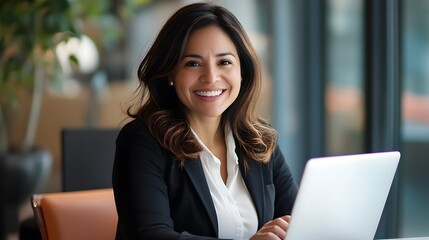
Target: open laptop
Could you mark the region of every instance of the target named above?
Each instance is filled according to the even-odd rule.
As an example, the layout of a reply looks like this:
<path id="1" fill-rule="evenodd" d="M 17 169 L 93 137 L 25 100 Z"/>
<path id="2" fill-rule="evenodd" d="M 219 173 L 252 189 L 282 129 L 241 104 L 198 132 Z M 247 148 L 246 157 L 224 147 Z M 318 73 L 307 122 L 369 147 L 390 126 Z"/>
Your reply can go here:
<path id="1" fill-rule="evenodd" d="M 307 162 L 298 192 L 297 198 L 292 213 L 292 217 L 285 240 L 301 240 L 305 239 L 332 240 L 369 240 L 374 238 L 400 158 L 400 152 L 383 152 L 381 153 L 372 153 L 330 157 L 316 158 L 311 159 Z"/>

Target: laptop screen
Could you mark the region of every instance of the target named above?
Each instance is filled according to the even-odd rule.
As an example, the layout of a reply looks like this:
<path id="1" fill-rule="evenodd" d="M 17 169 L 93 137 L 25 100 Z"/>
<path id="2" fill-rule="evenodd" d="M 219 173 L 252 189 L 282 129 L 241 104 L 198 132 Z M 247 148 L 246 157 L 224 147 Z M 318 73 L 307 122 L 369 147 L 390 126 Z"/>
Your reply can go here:
<path id="1" fill-rule="evenodd" d="M 311 239 L 373 239 L 379 223 L 382 213 L 400 158 L 400 152 L 383 152 L 318 158 L 311 159 L 307 162 L 301 182 L 295 204 L 292 212 L 292 216 L 286 238 L 288 240 Z"/>

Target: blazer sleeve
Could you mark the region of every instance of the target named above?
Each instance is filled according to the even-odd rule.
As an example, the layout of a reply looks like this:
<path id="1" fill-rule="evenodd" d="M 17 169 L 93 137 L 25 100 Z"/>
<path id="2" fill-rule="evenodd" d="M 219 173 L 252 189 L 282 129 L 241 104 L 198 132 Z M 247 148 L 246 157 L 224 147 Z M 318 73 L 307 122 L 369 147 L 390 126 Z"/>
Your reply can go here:
<path id="1" fill-rule="evenodd" d="M 273 180 L 275 187 L 276 197 L 275 195 L 274 218 L 283 216 L 287 214 L 290 215 L 295 201 L 298 189 L 297 185 L 294 179 L 290 169 L 285 159 L 283 154 L 278 146 L 277 146 L 275 151 L 274 151 L 272 160 Z"/>
<path id="2" fill-rule="evenodd" d="M 173 159 L 172 155 L 158 144 L 141 121 L 137 120 L 133 120 L 122 128 L 116 141 L 116 151 L 113 172 L 113 186 L 118 217 L 118 223 L 116 239 L 214 239 L 212 238 L 192 235 L 186 232 L 178 232 L 174 231 L 174 223 L 170 216 L 168 189 L 164 176 Z"/>

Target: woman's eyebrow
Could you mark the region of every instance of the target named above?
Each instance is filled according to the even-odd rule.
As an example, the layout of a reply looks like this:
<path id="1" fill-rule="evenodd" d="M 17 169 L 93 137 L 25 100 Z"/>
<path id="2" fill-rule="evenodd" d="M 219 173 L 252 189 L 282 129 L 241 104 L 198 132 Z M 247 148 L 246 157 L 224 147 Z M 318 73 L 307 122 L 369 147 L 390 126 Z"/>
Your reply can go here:
<path id="1" fill-rule="evenodd" d="M 234 57 L 236 56 L 231 52 L 226 52 L 222 53 L 216 54 L 216 57 L 220 57 L 230 55 Z"/>
<path id="2" fill-rule="evenodd" d="M 183 55 L 182 59 L 189 57 L 192 58 L 197 58 L 201 59 L 204 58 L 200 55 L 196 54 L 187 54 Z M 215 55 L 217 57 L 221 57 L 229 55 L 235 57 L 237 57 L 231 52 L 221 52 L 223 53 L 219 53 Z"/>
<path id="3" fill-rule="evenodd" d="M 204 58 L 200 55 L 196 54 L 184 54 L 182 57 L 182 59 L 189 57 L 190 58 Z"/>

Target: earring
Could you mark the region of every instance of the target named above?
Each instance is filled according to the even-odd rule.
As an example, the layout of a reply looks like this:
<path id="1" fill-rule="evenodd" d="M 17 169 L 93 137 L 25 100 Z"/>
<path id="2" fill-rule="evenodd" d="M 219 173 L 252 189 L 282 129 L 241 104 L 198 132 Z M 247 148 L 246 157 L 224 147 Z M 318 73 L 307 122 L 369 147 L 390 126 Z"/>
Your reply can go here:
<path id="1" fill-rule="evenodd" d="M 169 81 L 169 85 L 172 86 L 174 86 L 174 82 L 173 81 Z"/>

